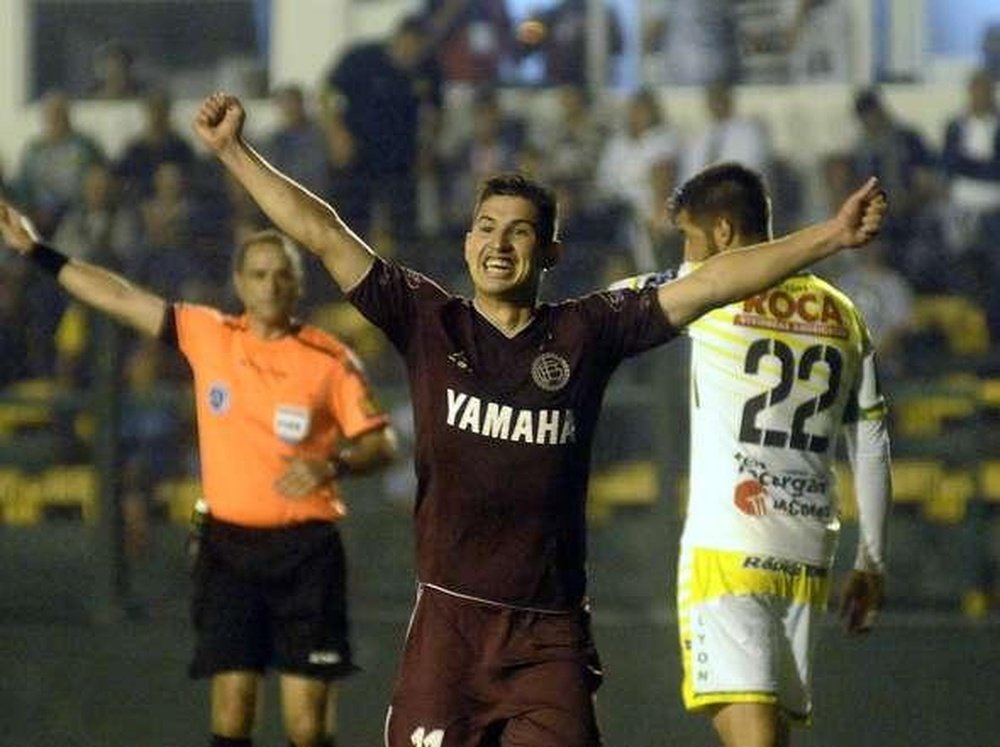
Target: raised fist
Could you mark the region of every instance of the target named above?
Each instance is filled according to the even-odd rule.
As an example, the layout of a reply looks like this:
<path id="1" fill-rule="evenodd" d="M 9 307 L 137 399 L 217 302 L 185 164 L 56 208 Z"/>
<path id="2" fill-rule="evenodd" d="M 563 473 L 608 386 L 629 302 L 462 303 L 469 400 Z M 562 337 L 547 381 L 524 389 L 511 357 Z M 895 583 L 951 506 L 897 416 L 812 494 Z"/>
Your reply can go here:
<path id="1" fill-rule="evenodd" d="M 218 92 L 204 99 L 194 120 L 194 129 L 200 140 L 216 154 L 236 144 L 240 139 L 245 118 L 245 112 L 238 98 L 224 92 Z"/>

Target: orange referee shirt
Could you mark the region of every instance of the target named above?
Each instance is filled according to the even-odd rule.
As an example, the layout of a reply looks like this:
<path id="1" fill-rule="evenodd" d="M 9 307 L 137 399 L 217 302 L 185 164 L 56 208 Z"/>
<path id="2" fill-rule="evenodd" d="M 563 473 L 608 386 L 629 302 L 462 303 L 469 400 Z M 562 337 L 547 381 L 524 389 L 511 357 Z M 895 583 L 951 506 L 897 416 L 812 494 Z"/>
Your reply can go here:
<path id="1" fill-rule="evenodd" d="M 330 459 L 341 437 L 350 439 L 387 424 L 388 418 L 375 404 L 356 358 L 347 346 L 320 330 L 307 325 L 279 339 L 263 340 L 251 334 L 246 316 L 231 317 L 204 306 L 181 303 L 173 305 L 179 346 L 193 369 L 203 493 L 214 518 L 244 526 L 279 527 L 310 520 L 338 520 L 347 512 L 335 485 L 325 486 L 307 497 L 291 499 L 280 495 L 273 486 L 291 457 Z"/>

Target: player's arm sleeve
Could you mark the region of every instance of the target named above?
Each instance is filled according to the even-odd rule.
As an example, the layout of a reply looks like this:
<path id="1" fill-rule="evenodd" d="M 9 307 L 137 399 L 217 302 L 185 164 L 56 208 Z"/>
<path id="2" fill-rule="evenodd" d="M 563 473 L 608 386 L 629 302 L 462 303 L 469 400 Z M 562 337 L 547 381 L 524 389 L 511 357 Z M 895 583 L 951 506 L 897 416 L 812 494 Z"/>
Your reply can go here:
<path id="1" fill-rule="evenodd" d="M 224 315 L 217 310 L 209 307 L 177 301 L 169 306 L 169 320 L 161 331 L 160 339 L 166 342 L 170 342 L 163 336 L 172 334 L 177 348 L 193 367 L 205 354 L 218 347 L 220 332 L 224 324 Z"/>
<path id="2" fill-rule="evenodd" d="M 424 303 L 441 304 L 447 295 L 439 286 L 424 275 L 382 258 L 376 258 L 366 275 L 346 293 L 347 298 L 369 322 L 380 328 L 399 351 L 405 353 L 409 346 L 410 338 Z"/>
<path id="3" fill-rule="evenodd" d="M 854 566 L 857 570 L 884 573 L 889 511 L 892 497 L 890 440 L 886 419 L 886 407 L 878 382 L 874 353 L 870 349 L 863 358 L 858 385 L 852 395 L 852 402 L 843 428 L 848 456 L 852 471 L 859 516 L 859 537 Z"/>
<path id="4" fill-rule="evenodd" d="M 676 268 L 670 268 L 662 271 L 646 273 L 621 279 L 613 282 L 607 287 L 607 291 L 618 291 L 629 290 L 638 292 L 651 288 L 657 288 L 662 285 L 672 282 L 680 276 L 680 270 Z M 680 335 L 686 335 L 688 331 L 688 326 L 675 331 Z"/>
<path id="5" fill-rule="evenodd" d="M 389 424 L 389 417 L 375 400 L 359 360 L 351 351 L 345 350 L 342 369 L 335 378 L 331 395 L 332 399 L 331 406 L 342 433 L 347 439 L 355 439 L 364 434 L 384 427 Z"/>
<path id="6" fill-rule="evenodd" d="M 881 573 L 885 571 L 885 557 L 887 542 L 889 510 L 891 503 L 890 442 L 885 420 L 880 418 L 875 420 L 862 420 L 846 425 L 845 434 L 848 454 L 853 474 L 859 519 L 859 536 L 854 568 L 858 570 Z"/>

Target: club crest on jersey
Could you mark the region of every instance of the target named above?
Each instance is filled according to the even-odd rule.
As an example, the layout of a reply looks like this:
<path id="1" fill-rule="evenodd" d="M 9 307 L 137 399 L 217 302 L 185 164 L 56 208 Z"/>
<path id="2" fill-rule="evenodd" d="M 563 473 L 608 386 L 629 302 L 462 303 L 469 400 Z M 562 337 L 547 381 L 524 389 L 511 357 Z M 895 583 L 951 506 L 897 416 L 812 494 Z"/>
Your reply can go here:
<path id="1" fill-rule="evenodd" d="M 221 415 L 228 411 L 231 403 L 231 393 L 227 384 L 219 382 L 215 382 L 210 385 L 207 395 L 207 399 L 210 410 L 213 414 Z"/>
<path id="2" fill-rule="evenodd" d="M 274 430 L 279 439 L 287 443 L 299 443 L 308 435 L 311 421 L 309 410 L 303 407 L 288 405 L 277 405 L 274 416 Z"/>
<path id="3" fill-rule="evenodd" d="M 422 285 L 424 278 L 421 274 L 409 268 L 404 268 L 404 274 L 405 282 L 409 288 L 415 290 Z"/>
<path id="4" fill-rule="evenodd" d="M 545 352 L 535 358 L 531 366 L 532 381 L 542 390 L 552 392 L 562 389 L 568 382 L 570 375 L 570 368 L 568 362 L 563 358 L 555 353 Z"/>

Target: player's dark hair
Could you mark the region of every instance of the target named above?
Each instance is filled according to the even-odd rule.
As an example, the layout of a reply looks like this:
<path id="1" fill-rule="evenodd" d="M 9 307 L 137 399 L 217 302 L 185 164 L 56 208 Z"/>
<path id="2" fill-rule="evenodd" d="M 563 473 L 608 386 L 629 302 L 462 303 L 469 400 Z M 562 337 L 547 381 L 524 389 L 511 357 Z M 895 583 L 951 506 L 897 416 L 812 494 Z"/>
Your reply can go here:
<path id="1" fill-rule="evenodd" d="M 537 214 L 536 232 L 541 243 L 547 245 L 555 242 L 557 234 L 557 201 L 555 193 L 551 188 L 520 173 L 504 173 L 487 178 L 481 183 L 476 200 L 474 213 L 478 213 L 480 207 L 485 200 L 493 196 L 514 196 L 526 199 L 535 206 Z"/>
<path id="2" fill-rule="evenodd" d="M 729 221 L 735 230 L 751 242 L 765 241 L 771 237 L 771 206 L 766 186 L 760 173 L 735 162 L 725 162 L 705 168 L 687 181 L 674 192 L 668 206 L 671 215 L 674 219 L 682 211 L 686 211 L 693 223 L 708 233 L 716 220 L 723 218 Z"/>
<path id="3" fill-rule="evenodd" d="M 289 259 L 294 276 L 302 283 L 304 275 L 302 258 L 298 249 L 290 239 L 280 232 L 274 229 L 264 229 L 250 234 L 241 240 L 234 253 L 232 264 L 233 272 L 238 273 L 242 271 L 248 251 L 251 246 L 263 243 L 271 243 L 281 248 Z"/>

